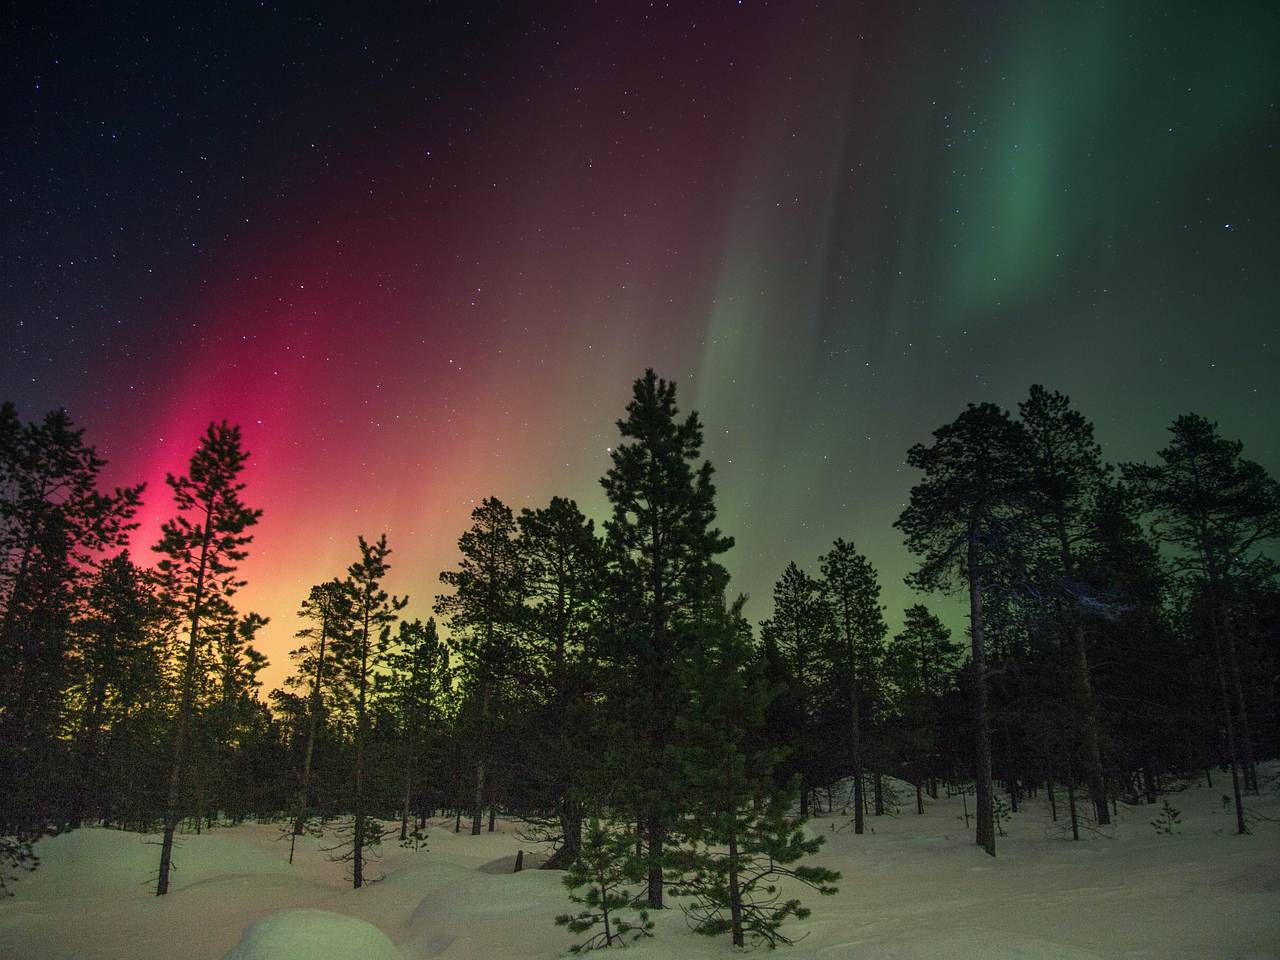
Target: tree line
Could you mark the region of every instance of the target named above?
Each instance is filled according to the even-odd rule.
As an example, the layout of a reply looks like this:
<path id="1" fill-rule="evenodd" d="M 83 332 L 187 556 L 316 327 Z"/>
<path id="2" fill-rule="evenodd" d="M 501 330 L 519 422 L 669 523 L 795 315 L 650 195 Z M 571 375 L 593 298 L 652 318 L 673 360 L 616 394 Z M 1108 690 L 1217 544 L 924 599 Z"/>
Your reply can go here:
<path id="1" fill-rule="evenodd" d="M 357 540 L 349 566 L 301 598 L 291 675 L 264 697 L 256 636 L 267 620 L 234 604 L 259 511 L 246 503 L 240 430 L 211 423 L 182 475 L 166 478 L 173 507 L 149 563 L 128 552 L 144 488 L 99 489 L 103 460 L 62 410 L 24 425 L 11 403 L 0 408 L 0 836 L 3 881 L 34 865 L 38 838 L 87 823 L 162 834 L 155 892 L 164 895 L 181 857 L 178 834 L 249 819 L 278 821 L 291 852 L 297 837 L 318 832 L 357 888 L 373 879 L 382 842 L 422 847 L 429 818 L 449 815 L 454 830 L 492 831 L 500 811 L 546 845 L 581 909 L 558 919 L 590 947 L 651 933 L 649 915 L 674 891 L 697 929 L 745 941 L 786 942 L 783 926 L 809 909 L 777 893 L 780 878 L 829 894 L 838 876 L 808 860 L 820 845 L 799 827 L 824 802 L 861 835 L 868 820 L 910 804 L 919 814 L 941 790 L 973 797 L 977 844 L 994 856 L 1003 817 L 1043 789 L 1073 837 L 1108 823 L 1117 802 L 1153 802 L 1182 778 L 1227 771 L 1238 832 L 1249 831 L 1247 795 L 1258 788 L 1256 761 L 1277 751 L 1277 571 L 1265 549 L 1280 533 L 1277 483 L 1202 416 L 1180 416 L 1153 462 L 1107 465 L 1088 421 L 1063 395 L 1034 386 L 1014 414 L 989 403 L 972 405 L 906 454 L 919 478 L 896 525 L 918 563 L 908 582 L 924 595 L 957 594 L 969 610 L 963 639 L 922 602 L 911 605 L 890 637 L 875 566 L 844 538 L 805 568 L 783 565 L 769 617 L 753 630 L 722 562 L 734 542 L 717 527 L 714 469 L 702 456 L 702 423 L 677 407 L 675 385 L 649 372 L 635 382 L 602 483 L 611 509 L 600 529 L 567 497 L 517 512 L 494 496 L 477 505 L 426 622 L 401 616 L 407 600 L 384 589 L 393 554 L 385 536 Z"/>

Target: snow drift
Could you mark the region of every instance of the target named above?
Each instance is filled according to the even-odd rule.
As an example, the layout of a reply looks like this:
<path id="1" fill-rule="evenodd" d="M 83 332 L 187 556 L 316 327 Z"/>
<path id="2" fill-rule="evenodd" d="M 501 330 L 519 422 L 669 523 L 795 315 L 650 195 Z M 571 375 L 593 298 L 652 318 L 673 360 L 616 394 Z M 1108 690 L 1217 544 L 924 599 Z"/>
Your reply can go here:
<path id="1" fill-rule="evenodd" d="M 252 924 L 245 932 L 238 945 L 225 955 L 224 960 L 358 960 L 403 960 L 402 956 L 383 932 L 368 922 L 328 911 L 312 909 L 296 909 L 279 912 Z"/>
<path id="2" fill-rule="evenodd" d="M 1051 819 L 1044 797 L 1027 801 L 1005 824 L 995 861 L 976 847 L 959 797 L 929 801 L 924 816 L 914 813 L 914 793 L 898 815 L 866 818 L 871 833 L 856 837 L 838 811 L 816 813 L 809 828 L 828 839 L 815 861 L 843 873 L 838 895 L 804 900 L 814 914 L 788 932 L 804 939 L 771 955 L 783 960 L 1157 960 L 1277 960 L 1280 956 L 1280 785 L 1272 762 L 1263 768 L 1263 795 L 1249 797 L 1254 835 L 1234 836 L 1232 812 L 1222 806 L 1222 790 L 1194 785 L 1169 797 L 1182 814 L 1173 834 L 1160 835 L 1150 826 L 1161 805 L 1119 806 L 1116 826 L 1073 843 Z M 302 837 L 293 866 L 278 824 L 249 824 L 181 837 L 172 892 L 162 899 L 152 895 L 157 849 L 146 837 L 111 830 L 87 829 L 42 841 L 40 870 L 14 885 L 15 897 L 0 905 L 0 957 L 27 960 L 284 960 L 338 957 L 365 960 L 546 960 L 565 955 L 573 937 L 552 921 L 569 907 L 559 873 L 530 869 L 508 872 L 519 848 L 534 862 L 519 824 L 501 821 L 495 834 L 453 834 L 451 821 L 433 824 L 427 850 L 416 852 L 388 843 L 370 872 L 384 881 L 353 891 L 340 866 L 326 859 L 324 838 Z M 713 960 L 734 955 L 727 940 L 692 935 L 679 909 L 657 914 L 656 937 L 619 953 L 617 960 Z"/>

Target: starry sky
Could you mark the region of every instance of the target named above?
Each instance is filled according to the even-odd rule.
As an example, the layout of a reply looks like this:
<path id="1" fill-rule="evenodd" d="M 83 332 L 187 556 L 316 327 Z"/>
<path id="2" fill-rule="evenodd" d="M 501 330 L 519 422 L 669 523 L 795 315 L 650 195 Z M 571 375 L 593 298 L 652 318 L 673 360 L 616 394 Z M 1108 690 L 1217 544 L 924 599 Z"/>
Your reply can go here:
<path id="1" fill-rule="evenodd" d="M 719 485 L 722 527 L 739 542 L 727 560 L 753 620 L 768 616 L 771 584 L 790 558 L 810 568 L 836 535 L 851 539 L 881 568 L 891 625 L 914 598 L 901 582 L 911 564 L 892 525 L 913 479 L 903 454 L 972 400 L 1015 405 L 1034 381 L 1068 393 L 1093 421 L 1110 460 L 1150 458 L 1176 413 L 1206 414 L 1270 469 L 1279 470 L 1280 10 L 1273 3 L 1047 3 L 579 2 L 533 3 L 92 5 L 17 3 L 0 20 L 0 391 L 27 419 L 64 405 L 108 458 L 110 482 L 149 481 L 140 549 L 171 511 L 163 474 L 182 469 L 204 424 L 217 417 L 242 423 L 251 452 L 246 500 L 264 508 L 241 602 L 274 618 L 262 641 L 278 683 L 305 590 L 353 560 L 357 533 L 390 535 L 394 587 L 424 617 L 474 504 L 492 494 L 519 509 L 563 493 L 603 517 L 602 476 L 632 381 L 648 365 L 678 382 L 683 407 L 700 410 Z"/>

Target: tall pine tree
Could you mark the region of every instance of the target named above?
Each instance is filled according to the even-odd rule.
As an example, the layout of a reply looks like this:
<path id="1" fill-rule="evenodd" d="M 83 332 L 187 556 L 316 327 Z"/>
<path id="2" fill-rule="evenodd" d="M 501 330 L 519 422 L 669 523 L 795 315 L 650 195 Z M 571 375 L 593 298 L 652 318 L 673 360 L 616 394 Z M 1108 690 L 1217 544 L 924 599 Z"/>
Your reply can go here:
<path id="1" fill-rule="evenodd" d="M 791 707 L 798 728 L 787 732 L 792 751 L 787 764 L 800 775 L 800 812 L 802 817 L 808 816 L 810 794 L 816 784 L 815 770 L 819 753 L 814 724 L 815 700 L 831 667 L 826 657 L 829 653 L 830 611 L 819 584 L 793 562 L 788 564 L 773 591 L 774 608 L 772 618 L 761 624 L 762 636 L 766 644 L 776 652 L 785 668 L 788 689 L 778 692 L 777 700 Z"/>
<path id="2" fill-rule="evenodd" d="M 1048 546 L 1043 555 L 1058 592 L 1065 636 L 1071 650 L 1070 671 L 1072 694 L 1083 735 L 1088 789 L 1099 825 L 1111 823 L 1102 764 L 1100 725 L 1086 638 L 1086 619 L 1100 599 L 1096 590 L 1091 590 L 1079 571 L 1079 553 L 1095 497 L 1107 474 L 1091 423 L 1072 407 L 1068 397 L 1033 384 L 1027 399 L 1019 405 L 1020 418 L 1027 437 L 1035 509 L 1042 526 L 1041 534 Z"/>
<path id="3" fill-rule="evenodd" d="M 429 739 L 438 725 L 438 715 L 451 683 L 448 651 L 439 634 L 433 617 L 424 624 L 419 620 L 401 622 L 395 647 L 387 659 L 386 691 L 398 720 L 404 788 L 399 839 L 403 844 L 409 840 L 413 804 L 421 775 L 423 755 L 430 749 Z"/>
<path id="4" fill-rule="evenodd" d="M 876 693 L 880 661 L 887 629 L 879 601 L 880 589 L 875 568 L 848 542 L 838 538 L 829 552 L 820 559 L 822 578 L 820 586 L 831 622 L 829 662 L 835 674 L 843 679 L 845 706 L 848 710 L 848 740 L 854 789 L 854 833 L 864 833 L 864 727 L 869 706 Z"/>
<path id="5" fill-rule="evenodd" d="M 351 598 L 351 631 L 335 639 L 335 649 L 344 681 L 355 706 L 354 759 L 350 849 L 341 858 L 351 860 L 353 888 L 360 888 L 365 882 L 366 848 L 376 845 L 381 836 L 380 829 L 370 821 L 366 807 L 367 751 L 369 739 L 369 706 L 375 677 L 386 657 L 392 625 L 408 599 L 390 595 L 382 585 L 390 569 L 388 558 L 391 552 L 385 534 L 371 544 L 362 535 L 358 539 L 360 557 L 348 568 L 346 584 Z"/>
<path id="6" fill-rule="evenodd" d="M 647 858 L 647 900 L 651 909 L 663 907 L 663 859 L 668 829 L 678 811 L 676 783 L 666 751 L 681 705 L 679 666 L 697 642 L 700 624 L 720 600 L 726 576 L 716 559 L 733 545 L 715 526 L 713 467 L 701 457 L 702 426 L 695 412 L 681 419 L 676 401 L 676 386 L 648 371 L 633 384 L 633 397 L 618 425 L 623 441 L 611 452 L 612 466 L 602 481 L 613 511 L 606 525 L 610 602 L 608 647 L 622 709 L 615 740 L 628 755 L 630 804 L 644 834 Z"/>
<path id="7" fill-rule="evenodd" d="M 1125 464 L 1124 478 L 1134 485 L 1157 539 L 1178 549 L 1171 560 L 1176 570 L 1201 582 L 1209 600 L 1212 645 L 1219 668 L 1223 718 L 1231 761 L 1238 833 L 1247 833 L 1237 773 L 1237 759 L 1243 767 L 1245 789 L 1256 789 L 1251 728 L 1237 650 L 1236 630 L 1230 615 L 1233 596 L 1243 575 L 1265 544 L 1280 537 L 1280 486 L 1261 465 L 1243 458 L 1243 444 L 1220 437 L 1216 424 L 1194 414 L 1179 416 L 1170 428 L 1171 442 L 1159 452 L 1159 464 Z"/>
<path id="8" fill-rule="evenodd" d="M 77 626 L 73 655 L 82 706 L 79 724 L 77 773 L 70 826 L 78 828 L 92 809 L 104 817 L 111 807 L 107 792 L 107 750 L 102 742 L 128 719 L 137 703 L 136 689 L 140 684 L 155 688 L 160 685 L 161 663 L 159 610 L 149 577 L 132 562 L 126 550 L 103 564 L 90 586 L 85 616 Z"/>
<path id="9" fill-rule="evenodd" d="M 584 517 L 573 500 L 554 497 L 545 509 L 523 510 L 518 520 L 520 534 L 518 543 L 524 566 L 528 610 L 519 657 L 526 700 L 534 705 L 535 714 L 526 749 L 531 756 L 525 778 L 537 784 L 537 793 L 554 806 L 559 823 L 560 847 L 546 865 L 552 868 L 566 866 L 576 860 L 581 843 L 587 771 L 597 763 L 591 736 L 595 710 L 596 663 L 592 639 L 604 576 L 604 555 L 592 522 Z"/>
<path id="10" fill-rule="evenodd" d="M 59 735 L 67 719 L 66 691 L 74 685 L 74 630 L 97 566 L 107 552 L 125 544 L 141 499 L 142 485 L 102 493 L 98 482 L 105 462 L 64 410 L 56 410 L 34 423 L 22 424 L 12 403 L 0 404 L 0 661 L 5 665 L 0 674 L 0 837 L 16 837 L 14 849 L 23 849 L 44 833 L 77 818 L 76 801 L 68 804 L 65 797 L 75 792 L 76 766 Z"/>
<path id="11" fill-rule="evenodd" d="M 956 420 L 935 430 L 931 447 L 919 443 L 908 451 L 908 464 L 924 473 L 920 482 L 912 488 L 909 504 L 894 525 L 903 532 L 907 547 L 920 558 L 920 564 L 908 582 L 923 590 L 948 589 L 961 582 L 968 586 L 970 615 L 977 822 L 976 843 L 995 856 L 990 725 L 983 604 L 985 582 L 1018 545 L 1026 515 L 1026 466 L 1029 457 L 1025 430 L 994 404 L 970 405 Z"/>
<path id="12" fill-rule="evenodd" d="M 161 852 L 156 891 L 158 896 L 168 893 L 174 837 L 180 816 L 197 685 L 202 623 L 230 613 L 229 599 L 244 583 L 236 578 L 237 564 L 245 558 L 252 535 L 245 532 L 257 522 L 262 511 L 247 507 L 240 498 L 245 485 L 239 478 L 249 455 L 242 448 L 239 427 L 223 422 L 210 424 L 191 459 L 187 475 L 167 477 L 178 514 L 163 525 L 161 539 L 154 549 L 162 556 L 157 566 L 163 594 L 175 617 L 186 624 L 187 642 L 182 664 L 178 710 L 173 726 L 172 763 L 166 795 Z"/>
<path id="13" fill-rule="evenodd" d="M 905 609 L 903 630 L 892 638 L 886 652 L 887 670 L 898 694 L 898 710 L 902 725 L 903 745 L 914 774 L 918 813 L 924 813 L 923 793 L 925 780 L 930 782 L 930 795 L 937 798 L 936 779 L 938 772 L 934 760 L 939 739 L 940 702 L 954 682 L 960 652 L 959 647 L 951 638 L 951 632 L 938 617 L 920 603 Z"/>
<path id="14" fill-rule="evenodd" d="M 290 654 L 297 665 L 297 673 L 288 682 L 307 691 L 307 729 L 292 831 L 294 837 L 302 835 L 314 809 L 313 768 L 316 749 L 326 709 L 326 693 L 341 690 L 338 654 L 342 649 L 342 643 L 354 629 L 354 596 L 349 582 L 336 579 L 312 586 L 298 613 L 308 623 L 296 635 L 304 642 Z M 291 863 L 293 849 L 291 840 Z"/>
<path id="15" fill-rule="evenodd" d="M 460 657 L 459 668 L 468 691 L 474 719 L 472 835 L 479 835 L 486 791 L 492 792 L 494 727 L 515 650 L 517 631 L 523 617 L 524 583 L 523 559 L 516 543 L 517 526 L 511 509 L 495 497 L 488 497 L 472 513 L 472 525 L 459 539 L 460 560 L 458 570 L 441 572 L 440 580 L 454 592 L 437 597 L 435 612 L 445 618 L 452 632 L 452 642 Z"/>

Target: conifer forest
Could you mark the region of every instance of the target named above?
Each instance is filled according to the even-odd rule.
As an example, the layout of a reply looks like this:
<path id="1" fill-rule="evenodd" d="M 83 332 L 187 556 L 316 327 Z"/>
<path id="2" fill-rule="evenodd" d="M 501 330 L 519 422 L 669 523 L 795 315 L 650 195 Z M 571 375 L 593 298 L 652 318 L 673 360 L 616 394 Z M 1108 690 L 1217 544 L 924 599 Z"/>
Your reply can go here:
<path id="1" fill-rule="evenodd" d="M 776 948 L 799 959 L 1280 958 L 1280 364 L 1277 360 L 1276 17 L 1256 6 L 924 8 L 741 1 L 687 4 L 445 4 L 379 9 L 14 9 L 3 31 L 8 92 L 0 395 L 0 957 L 507 960 L 606 950 L 691 960 Z"/>

